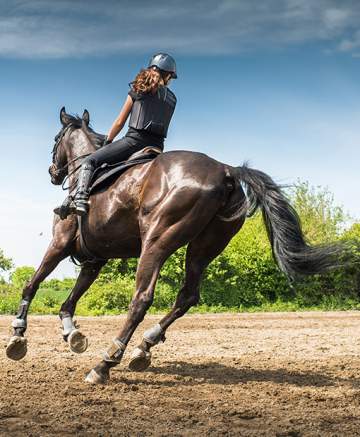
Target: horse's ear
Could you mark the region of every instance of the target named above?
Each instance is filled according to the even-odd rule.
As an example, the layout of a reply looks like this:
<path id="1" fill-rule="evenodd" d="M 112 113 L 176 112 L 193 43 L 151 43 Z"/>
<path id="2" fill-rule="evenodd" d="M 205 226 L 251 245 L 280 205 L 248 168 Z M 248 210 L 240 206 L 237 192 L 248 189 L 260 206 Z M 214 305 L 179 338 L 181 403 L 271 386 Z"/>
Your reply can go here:
<path id="1" fill-rule="evenodd" d="M 84 121 L 87 126 L 88 126 L 90 121 L 90 117 L 89 112 L 85 109 L 82 116 L 82 120 Z"/>
<path id="2" fill-rule="evenodd" d="M 70 123 L 71 119 L 67 113 L 66 112 L 65 107 L 62 107 L 60 111 L 60 120 L 61 124 L 65 127 L 66 126 Z"/>

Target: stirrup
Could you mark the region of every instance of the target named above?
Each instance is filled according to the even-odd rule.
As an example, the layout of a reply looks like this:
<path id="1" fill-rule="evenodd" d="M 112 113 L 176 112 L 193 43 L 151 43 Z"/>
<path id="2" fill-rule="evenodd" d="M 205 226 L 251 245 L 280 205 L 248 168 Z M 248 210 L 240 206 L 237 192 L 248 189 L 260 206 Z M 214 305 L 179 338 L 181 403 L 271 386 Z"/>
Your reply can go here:
<path id="1" fill-rule="evenodd" d="M 75 198 L 74 202 L 75 204 L 75 213 L 80 216 L 83 216 L 88 214 L 89 208 L 89 202 L 87 198 L 81 197 L 83 198 L 77 199 Z"/>
<path id="2" fill-rule="evenodd" d="M 68 196 L 64 201 L 63 204 L 57 207 L 53 210 L 55 214 L 59 215 L 62 220 L 66 219 L 68 215 L 72 215 L 75 211 L 75 207 L 73 203 L 73 199 L 72 196 Z"/>

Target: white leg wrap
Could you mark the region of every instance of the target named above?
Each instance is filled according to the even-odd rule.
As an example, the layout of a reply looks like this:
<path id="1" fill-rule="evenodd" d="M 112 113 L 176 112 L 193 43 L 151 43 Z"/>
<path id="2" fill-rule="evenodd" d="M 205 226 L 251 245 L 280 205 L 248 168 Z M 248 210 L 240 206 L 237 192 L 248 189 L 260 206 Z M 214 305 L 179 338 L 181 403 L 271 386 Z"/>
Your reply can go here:
<path id="1" fill-rule="evenodd" d="M 117 364 L 121 362 L 122 357 L 126 348 L 126 345 L 116 338 L 113 340 L 112 344 L 107 351 L 102 354 L 103 360 L 109 362 L 117 363 Z"/>
<path id="2" fill-rule="evenodd" d="M 76 329 L 76 328 L 72 319 L 73 318 L 69 316 L 62 318 L 63 330 L 63 336 L 65 336 L 69 335 L 72 331 Z"/>
<path id="3" fill-rule="evenodd" d="M 17 318 L 15 318 L 12 322 L 12 324 L 11 324 L 13 328 L 26 328 L 27 324 L 25 319 Z"/>
<path id="4" fill-rule="evenodd" d="M 143 337 L 144 340 L 151 345 L 155 345 L 164 340 L 164 332 L 161 327 L 160 324 L 157 324 L 152 327 L 146 331 L 144 332 Z"/>

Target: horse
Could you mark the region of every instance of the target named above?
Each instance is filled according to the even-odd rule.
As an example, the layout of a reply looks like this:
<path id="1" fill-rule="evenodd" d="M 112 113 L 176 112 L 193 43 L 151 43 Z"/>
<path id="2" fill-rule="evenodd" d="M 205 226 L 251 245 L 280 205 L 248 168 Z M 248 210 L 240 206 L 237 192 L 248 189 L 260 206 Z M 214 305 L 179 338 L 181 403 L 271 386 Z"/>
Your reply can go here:
<path id="1" fill-rule="evenodd" d="M 72 256 L 81 262 L 81 269 L 73 289 L 61 307 L 59 315 L 63 326 L 63 336 L 73 351 L 80 353 L 87 349 L 87 337 L 78 329 L 73 320 L 77 302 L 96 279 L 108 259 L 138 257 L 135 291 L 131 301 L 125 322 L 100 361 L 86 376 L 86 383 L 103 384 L 109 381 L 111 368 L 119 364 L 131 337 L 152 303 L 157 279 L 163 263 L 180 247 L 187 245 L 184 281 L 172 309 L 159 322 L 144 333 L 141 343 L 132 352 L 129 365 L 132 370 L 143 371 L 151 364 L 151 349 L 165 339 L 165 334 L 171 324 L 199 302 L 201 277 L 208 264 L 223 251 L 230 241 L 240 230 L 246 218 L 261 208 L 274 259 L 282 271 L 290 278 L 323 272 L 338 265 L 343 248 L 335 244 L 312 246 L 305 241 L 298 215 L 279 186 L 267 174 L 244 165 L 235 167 L 220 162 L 202 153 L 187 151 L 170 151 L 159 154 L 154 160 L 129 168 L 106 188 L 91 195 L 89 214 L 82 218 L 82 228 L 88 250 L 83 249 L 77 216 L 73 214 L 62 220 L 55 214 L 53 224 L 53 237 L 38 269 L 24 288 L 18 312 L 12 324 L 13 333 L 6 350 L 7 356 L 15 360 L 23 358 L 27 351 L 27 340 L 25 336 L 29 306 L 40 284 L 64 258 Z M 63 107 L 60 112 L 61 130 L 55 138 L 52 161 L 49 171 L 53 185 L 61 185 L 68 178 L 70 194 L 75 189 L 80 160 L 102 146 L 104 136 L 97 133 L 90 127 L 88 110 L 84 110 L 82 117 L 69 115 Z M 93 257 L 89 260 L 89 250 Z"/>

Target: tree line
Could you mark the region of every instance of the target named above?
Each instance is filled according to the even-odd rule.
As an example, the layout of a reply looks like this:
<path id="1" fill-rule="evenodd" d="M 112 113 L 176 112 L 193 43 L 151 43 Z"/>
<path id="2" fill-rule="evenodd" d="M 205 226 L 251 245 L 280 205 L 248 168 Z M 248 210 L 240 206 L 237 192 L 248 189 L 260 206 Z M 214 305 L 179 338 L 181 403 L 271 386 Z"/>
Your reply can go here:
<path id="1" fill-rule="evenodd" d="M 270 246 L 262 220 L 261 214 L 257 213 L 254 217 L 247 219 L 243 227 L 226 248 L 210 265 L 204 275 L 201 288 L 201 300 L 199 306 L 191 311 L 236 311 L 322 309 L 360 309 L 360 266 L 357 264 L 321 275 L 304 278 L 295 282 L 290 282 L 278 269 L 273 259 Z M 286 193 L 300 216 L 306 239 L 312 244 L 320 244 L 338 240 L 348 241 L 356 255 L 360 256 L 360 223 L 353 220 L 344 212 L 343 208 L 335 205 L 332 194 L 326 189 L 299 182 Z M 77 314 L 115 314 L 127 310 L 135 285 L 136 259 L 120 260 L 109 261 L 93 285 L 79 303 Z M 153 311 L 167 311 L 172 305 L 181 286 L 183 279 L 186 246 L 176 252 L 163 266 L 156 289 Z M 32 267 L 22 266 L 15 268 L 11 260 L 0 249 L 0 274 L 6 272 L 10 273 L 8 280 L 0 279 L 0 313 L 12 313 L 16 311 L 22 288 L 36 270 Z M 75 284 L 75 278 L 68 278 L 61 281 L 56 279 L 47 280 L 41 286 L 32 306 L 33 313 L 57 313 L 60 305 Z"/>

